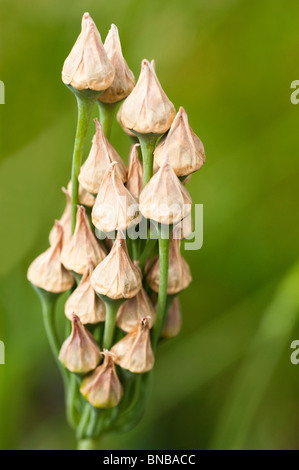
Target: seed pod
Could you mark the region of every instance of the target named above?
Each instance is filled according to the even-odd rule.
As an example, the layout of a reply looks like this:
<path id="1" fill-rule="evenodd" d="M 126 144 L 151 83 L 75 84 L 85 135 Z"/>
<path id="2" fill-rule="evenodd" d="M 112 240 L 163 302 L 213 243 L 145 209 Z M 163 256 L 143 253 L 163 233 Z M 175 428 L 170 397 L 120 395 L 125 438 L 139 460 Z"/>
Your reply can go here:
<path id="1" fill-rule="evenodd" d="M 112 408 L 118 405 L 123 393 L 122 387 L 115 370 L 113 359 L 113 354 L 104 349 L 105 358 L 103 364 L 101 365 L 84 379 L 80 388 L 80 392 L 91 405 L 97 408 Z"/>
<path id="2" fill-rule="evenodd" d="M 187 263 L 182 256 L 180 252 L 180 240 L 176 240 L 172 238 L 170 243 L 169 256 L 168 283 L 167 290 L 167 294 L 174 294 L 178 293 L 184 289 L 186 289 L 192 280 L 190 269 Z M 146 276 L 146 280 L 152 290 L 158 293 L 159 291 L 160 272 L 160 268 L 159 259 L 157 259 L 154 265 L 150 269 Z"/>
<path id="3" fill-rule="evenodd" d="M 91 277 L 91 283 L 95 291 L 112 299 L 131 298 L 135 296 L 140 290 L 142 286 L 142 278 L 140 269 L 130 260 L 127 249 L 125 240 L 121 238 L 120 231 L 109 254 L 95 269 Z"/>
<path id="4" fill-rule="evenodd" d="M 63 188 L 62 189 L 62 190 L 66 196 L 66 205 L 63 213 L 61 217 L 58 222 L 62 226 L 63 230 L 63 235 L 62 242 L 63 246 L 68 243 L 68 242 L 71 238 L 72 234 L 71 225 L 71 198 L 69 193 L 67 189 Z M 55 223 L 49 234 L 49 239 L 50 245 L 53 245 L 59 235 L 59 230 L 57 230 L 57 227 Z"/>
<path id="5" fill-rule="evenodd" d="M 180 308 L 179 299 L 176 297 L 173 301 L 169 309 L 166 321 L 162 330 L 161 335 L 164 338 L 172 338 L 178 335 L 181 329 L 182 321 L 181 313 Z"/>
<path id="6" fill-rule="evenodd" d="M 65 314 L 67 318 L 71 320 L 73 313 L 78 316 L 82 324 L 94 324 L 105 320 L 106 310 L 104 302 L 97 296 L 91 284 L 90 279 L 93 269 L 93 263 L 89 260 L 88 266 L 78 286 L 67 300 L 65 304 Z"/>
<path id="7" fill-rule="evenodd" d="M 167 158 L 165 158 L 164 162 L 159 170 L 150 180 L 141 193 L 140 198 L 140 210 L 143 216 L 147 218 L 166 225 L 174 224 L 178 222 L 188 215 L 191 211 L 192 198 L 186 189 L 175 174 Z"/>
<path id="8" fill-rule="evenodd" d="M 96 195 L 99 191 L 100 186 L 106 172 L 112 162 L 116 161 L 118 164 L 116 168 L 117 173 L 123 183 L 126 181 L 126 168 L 121 158 L 113 147 L 109 142 L 103 131 L 102 127 L 98 120 L 94 119 L 96 127 L 96 132 L 92 140 L 92 146 L 88 157 L 82 166 L 80 172 L 78 179 L 83 188 Z"/>
<path id="9" fill-rule="evenodd" d="M 105 258 L 106 254 L 105 250 L 97 240 L 90 226 L 86 211 L 83 206 L 78 206 L 75 232 L 70 241 L 62 250 L 61 260 L 63 264 L 67 269 L 83 275 L 88 266 L 89 257 L 95 266 Z"/>
<path id="10" fill-rule="evenodd" d="M 155 311 L 151 302 L 148 296 L 143 288 L 142 288 L 135 297 L 124 302 L 120 307 L 117 314 L 116 323 L 117 326 L 124 331 L 131 332 L 136 326 L 142 318 L 148 318 L 149 328 L 152 328 L 156 316 Z"/>
<path id="11" fill-rule="evenodd" d="M 126 134 L 130 137 L 132 137 L 136 139 L 136 141 L 138 140 L 135 134 L 127 128 L 122 126 L 122 118 L 121 116 L 122 106 L 121 106 L 118 111 L 116 117 L 118 122 L 120 126 Z"/>
<path id="12" fill-rule="evenodd" d="M 78 196 L 79 204 L 82 205 L 89 207 L 93 207 L 93 206 L 95 202 L 95 197 L 89 192 L 79 183 L 79 189 Z M 68 191 L 70 195 L 72 192 L 72 185 L 71 180 L 68 184 Z"/>
<path id="13" fill-rule="evenodd" d="M 77 373 L 87 373 L 94 369 L 99 363 L 101 359 L 101 352 L 99 347 L 91 333 L 84 327 L 77 316 L 73 314 L 72 321 L 72 334 L 64 341 L 59 354 L 59 359 L 66 368 L 72 372 Z"/>
<path id="14" fill-rule="evenodd" d="M 126 185 L 127 188 L 134 197 L 138 200 L 141 192 L 143 188 L 143 170 L 142 165 L 139 159 L 138 150 L 139 144 L 136 144 L 131 147 L 129 158 L 128 173 L 128 179 Z"/>
<path id="15" fill-rule="evenodd" d="M 191 213 L 183 219 L 173 227 L 172 237 L 175 239 L 183 240 L 183 239 L 188 237 L 192 232 L 192 220 Z"/>
<path id="16" fill-rule="evenodd" d="M 50 247 L 33 261 L 29 267 L 27 274 L 28 280 L 34 285 L 49 292 L 56 293 L 61 293 L 71 288 L 74 283 L 74 279 L 70 272 L 67 271 L 62 265 L 60 260 L 62 247 L 63 229 L 59 222 L 55 220 L 56 232 L 56 239 Z"/>
<path id="17" fill-rule="evenodd" d="M 147 319 L 143 317 L 132 332 L 128 333 L 125 337 L 115 344 L 111 350 L 115 355 L 115 363 L 123 368 L 135 373 L 145 373 L 153 368 L 155 359 L 151 346 L 149 331 L 149 324 Z"/>
<path id="18" fill-rule="evenodd" d="M 141 216 L 138 209 L 138 205 L 135 199 L 123 184 L 116 171 L 117 164 L 116 162 L 112 162 L 103 179 L 92 212 L 92 221 L 96 228 L 106 233 L 118 230 L 125 230 L 139 223 Z"/>
<path id="19" fill-rule="evenodd" d="M 97 29 L 95 24 L 88 13 L 83 14 L 81 32 L 69 55 L 64 63 L 62 73 L 62 80 L 66 85 L 70 85 L 77 90 L 83 90 L 88 89 L 96 91 L 101 91 L 107 89 L 112 83 L 114 79 L 114 69 L 107 56 L 106 52 L 102 43 L 100 34 Z"/>
<path id="20" fill-rule="evenodd" d="M 200 169 L 203 165 L 206 158 L 203 144 L 196 134 L 193 131 L 189 125 L 187 113 L 181 106 L 176 116 L 167 135 L 161 139 L 154 152 L 155 163 L 159 166 L 161 166 L 166 155 L 177 176 L 183 176 L 188 175 Z"/>
<path id="21" fill-rule="evenodd" d="M 104 47 L 108 57 L 115 70 L 114 81 L 107 90 L 100 95 L 99 100 L 105 103 L 115 103 L 122 100 L 130 94 L 133 89 L 135 84 L 135 80 L 133 72 L 129 68 L 123 56 L 117 27 L 113 23 L 104 43 Z"/>
<path id="22" fill-rule="evenodd" d="M 152 66 L 147 60 L 143 60 L 141 66 L 141 72 L 137 84 L 131 93 L 121 106 L 119 117 L 122 127 L 133 131 L 142 134 L 152 133 L 157 134 L 163 134 L 169 129 L 176 114 L 174 106 L 167 97 L 163 90 Z"/>

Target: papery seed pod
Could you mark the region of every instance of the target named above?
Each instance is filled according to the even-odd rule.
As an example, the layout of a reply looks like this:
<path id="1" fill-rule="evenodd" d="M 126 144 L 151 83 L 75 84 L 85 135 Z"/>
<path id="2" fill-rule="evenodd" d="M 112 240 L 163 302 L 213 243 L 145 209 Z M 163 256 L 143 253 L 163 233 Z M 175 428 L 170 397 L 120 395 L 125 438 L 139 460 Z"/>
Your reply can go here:
<path id="1" fill-rule="evenodd" d="M 174 224 L 178 222 L 188 215 L 191 211 L 192 198 L 186 189 L 175 174 L 169 162 L 168 158 L 165 158 L 164 162 L 159 170 L 150 180 L 141 193 L 139 202 L 142 215 L 147 218 L 166 225 Z"/>
<path id="2" fill-rule="evenodd" d="M 79 188 L 78 196 L 79 204 L 82 205 L 89 207 L 93 207 L 93 206 L 95 202 L 95 197 L 89 192 L 79 183 Z M 67 188 L 69 193 L 71 194 L 72 192 L 72 185 L 71 180 L 68 184 Z"/>
<path id="3" fill-rule="evenodd" d="M 176 297 L 171 304 L 168 313 L 166 320 L 161 333 L 161 337 L 170 339 L 178 335 L 181 329 L 182 321 L 181 313 L 180 308 L 179 299 Z"/>
<path id="4" fill-rule="evenodd" d="M 56 293 L 61 293 L 71 288 L 74 283 L 74 279 L 71 273 L 66 270 L 62 265 L 60 260 L 62 247 L 63 229 L 59 222 L 55 220 L 56 232 L 56 239 L 48 249 L 34 260 L 29 267 L 27 274 L 28 280 L 34 285 L 49 292 Z"/>
<path id="5" fill-rule="evenodd" d="M 76 226 L 75 231 L 69 243 L 63 248 L 61 258 L 62 263 L 67 269 L 83 275 L 88 266 L 88 259 L 90 258 L 95 266 L 105 258 L 106 253 L 100 242 L 98 242 L 90 226 L 86 211 L 83 206 L 78 206 L 77 213 Z"/>
<path id="6" fill-rule="evenodd" d="M 155 163 L 159 166 L 161 166 L 166 155 L 177 176 L 183 176 L 188 175 L 200 169 L 203 165 L 206 158 L 203 144 L 196 134 L 193 131 L 189 125 L 187 113 L 181 106 L 176 116 L 167 135 L 160 140 L 154 152 Z"/>
<path id="7" fill-rule="evenodd" d="M 136 139 L 137 141 L 137 138 L 135 134 L 127 128 L 122 126 L 122 116 L 121 118 L 122 107 L 120 107 L 117 113 L 117 115 L 116 117 L 118 122 L 120 126 L 127 135 Z"/>
<path id="8" fill-rule="evenodd" d="M 168 282 L 167 289 L 167 294 L 174 294 L 178 293 L 184 289 L 186 289 L 191 282 L 192 278 L 188 264 L 181 255 L 180 250 L 180 240 L 176 240 L 172 238 L 170 243 L 169 256 Z M 153 291 L 159 292 L 160 273 L 160 269 L 159 258 L 155 263 L 150 269 L 146 277 L 146 281 Z"/>
<path id="9" fill-rule="evenodd" d="M 123 368 L 135 373 L 145 373 L 153 368 L 155 359 L 151 346 L 149 331 L 149 324 L 147 319 L 143 318 L 135 328 L 117 343 L 113 347 L 111 350 L 115 355 L 115 363 Z"/>
<path id="10" fill-rule="evenodd" d="M 103 232 L 108 233 L 117 230 L 125 230 L 137 224 L 141 220 L 141 216 L 139 212 L 138 205 L 136 200 L 123 184 L 116 171 L 117 164 L 116 162 L 112 162 L 103 179 L 92 212 L 92 221 L 95 227 Z"/>
<path id="11" fill-rule="evenodd" d="M 123 56 L 117 27 L 113 23 L 104 43 L 104 47 L 108 57 L 115 70 L 114 80 L 108 89 L 100 95 L 99 100 L 105 103 L 115 103 L 127 97 L 133 89 L 135 84 L 135 80 L 133 72 L 129 68 Z"/>
<path id="12" fill-rule="evenodd" d="M 155 134 L 163 134 L 169 129 L 176 114 L 174 106 L 167 97 L 161 86 L 159 81 L 153 68 L 147 60 L 143 60 L 141 66 L 141 72 L 137 84 L 131 93 L 121 106 L 121 110 L 119 117 L 122 127 L 136 132 L 142 134 L 154 133 Z"/>
<path id="13" fill-rule="evenodd" d="M 135 297 L 124 302 L 120 307 L 117 314 L 116 323 L 117 326 L 124 331 L 131 332 L 136 326 L 142 318 L 148 318 L 149 328 L 152 328 L 155 320 L 156 314 L 152 304 L 148 296 L 143 288 L 142 288 Z"/>
<path id="14" fill-rule="evenodd" d="M 66 301 L 65 306 L 65 314 L 67 318 L 71 320 L 73 314 L 79 317 L 82 324 L 94 324 L 105 320 L 106 308 L 104 303 L 96 294 L 91 284 L 90 279 L 94 267 L 92 261 L 89 260 L 88 266 L 78 286 Z"/>
<path id="15" fill-rule="evenodd" d="M 94 119 L 96 127 L 96 132 L 92 140 L 92 146 L 88 157 L 81 168 L 78 180 L 86 190 L 94 194 L 97 194 L 105 174 L 113 161 L 117 162 L 118 164 L 116 168 L 117 173 L 123 183 L 126 181 L 126 168 L 121 158 L 113 147 L 109 142 L 103 131 L 102 127 L 98 120 Z"/>
<path id="16" fill-rule="evenodd" d="M 100 294 L 108 297 L 112 299 L 132 298 L 139 292 L 142 286 L 142 277 L 140 269 L 130 260 L 127 249 L 125 239 L 121 239 L 120 231 L 109 254 L 95 269 L 91 277 L 91 283 L 95 291 Z"/>
<path id="17" fill-rule="evenodd" d="M 128 177 L 126 185 L 127 188 L 134 197 L 138 200 L 141 192 L 143 188 L 143 170 L 142 165 L 139 159 L 138 150 L 139 144 L 136 144 L 131 147 L 129 158 L 128 173 Z"/>
<path id="18" fill-rule="evenodd" d="M 80 388 L 80 392 L 91 405 L 97 408 L 112 408 L 118 405 L 123 393 L 122 387 L 115 370 L 113 359 L 114 355 L 108 351 L 104 349 L 105 358 L 103 364 L 96 369 L 84 379 Z"/>
<path id="19" fill-rule="evenodd" d="M 62 189 L 62 190 L 66 196 L 66 205 L 63 213 L 61 217 L 58 222 L 62 226 L 63 230 L 63 237 L 62 241 L 63 245 L 67 244 L 69 240 L 70 240 L 72 235 L 71 224 L 71 197 L 67 189 L 63 188 Z M 54 244 L 56 240 L 59 235 L 59 230 L 57 230 L 57 227 L 55 223 L 49 234 L 49 241 L 51 245 Z"/>
<path id="20" fill-rule="evenodd" d="M 183 219 L 173 227 L 172 238 L 181 240 L 188 237 L 192 232 L 192 220 L 191 213 Z"/>
<path id="21" fill-rule="evenodd" d="M 77 90 L 83 90 L 88 89 L 96 91 L 101 91 L 106 89 L 113 83 L 115 71 L 107 56 L 106 52 L 102 43 L 100 34 L 88 12 L 83 14 L 81 32 L 69 55 L 64 63 L 62 73 L 62 80 L 66 85 L 70 85 Z"/>
<path id="22" fill-rule="evenodd" d="M 74 315 L 72 317 L 72 334 L 63 342 L 59 355 L 59 359 L 66 368 L 72 372 L 77 373 L 87 373 L 94 369 L 99 363 L 101 359 L 101 351 L 97 343 L 91 334 L 82 324 L 78 316 Z"/>

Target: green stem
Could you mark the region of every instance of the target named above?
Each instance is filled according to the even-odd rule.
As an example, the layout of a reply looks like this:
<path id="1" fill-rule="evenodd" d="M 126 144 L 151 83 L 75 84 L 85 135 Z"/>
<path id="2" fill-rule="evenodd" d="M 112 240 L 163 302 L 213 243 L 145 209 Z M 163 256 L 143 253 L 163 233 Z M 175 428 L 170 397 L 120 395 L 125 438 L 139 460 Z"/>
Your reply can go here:
<path id="1" fill-rule="evenodd" d="M 106 315 L 104 333 L 103 344 L 103 348 L 108 350 L 110 349 L 112 345 L 115 327 L 115 322 L 117 313 L 120 305 L 119 301 L 112 301 L 114 300 L 106 302 Z"/>
<path id="2" fill-rule="evenodd" d="M 73 154 L 72 167 L 72 174 L 71 178 L 72 182 L 71 209 L 71 214 L 72 230 L 74 233 L 76 222 L 76 216 L 78 201 L 79 186 L 78 177 L 80 170 L 85 141 L 89 123 L 94 105 L 99 95 L 99 92 L 95 92 L 91 90 L 87 90 L 83 93 L 72 90 L 76 96 L 78 107 L 78 114 L 77 127 Z"/>
<path id="3" fill-rule="evenodd" d="M 114 117 L 115 113 L 116 107 L 118 103 L 105 103 L 98 100 L 97 103 L 98 103 L 99 111 L 99 120 L 105 134 L 108 140 L 110 139 L 111 131 Z"/>
<path id="4" fill-rule="evenodd" d="M 143 163 L 143 185 L 145 186 L 149 181 L 153 175 L 153 153 L 155 148 L 156 142 L 159 136 L 160 135 L 154 134 L 137 134 L 140 143 Z"/>
<path id="5" fill-rule="evenodd" d="M 144 267 L 147 260 L 150 256 L 157 242 L 157 239 L 153 238 L 149 238 L 146 242 L 146 244 L 139 258 L 139 266 L 142 271 Z"/>
<path id="6" fill-rule="evenodd" d="M 82 439 L 78 440 L 77 449 L 78 450 L 99 450 L 99 439 L 96 439 L 88 438 L 86 439 Z"/>

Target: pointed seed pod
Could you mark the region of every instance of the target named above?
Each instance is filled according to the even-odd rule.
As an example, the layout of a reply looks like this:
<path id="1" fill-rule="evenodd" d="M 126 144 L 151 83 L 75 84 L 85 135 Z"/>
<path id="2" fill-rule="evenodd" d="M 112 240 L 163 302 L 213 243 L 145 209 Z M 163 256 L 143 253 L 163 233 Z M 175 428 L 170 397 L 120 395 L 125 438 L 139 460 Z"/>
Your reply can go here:
<path id="1" fill-rule="evenodd" d="M 181 313 L 180 308 L 179 299 L 176 297 L 173 301 L 169 309 L 166 321 L 162 330 L 161 335 L 163 338 L 167 338 L 169 339 L 174 337 L 178 335 L 181 329 L 182 321 Z"/>
<path id="2" fill-rule="evenodd" d="M 113 161 L 105 174 L 105 175 L 101 184 L 92 213 L 92 221 L 95 227 L 103 232 L 108 233 L 117 230 L 125 230 L 139 223 L 141 216 L 138 209 L 138 205 L 135 199 L 123 184 L 116 171 L 117 163 Z"/>
<path id="3" fill-rule="evenodd" d="M 106 309 L 104 302 L 96 295 L 94 290 L 91 285 L 90 278 L 94 268 L 91 260 L 89 260 L 88 266 L 82 277 L 82 278 L 78 286 L 66 301 L 65 306 L 65 314 L 68 319 L 72 320 L 73 313 L 78 316 L 82 324 L 95 324 L 99 322 L 105 321 Z"/>
<path id="4" fill-rule="evenodd" d="M 106 52 L 102 43 L 100 34 L 88 12 L 83 14 L 81 32 L 69 55 L 64 63 L 62 73 L 62 80 L 66 85 L 70 85 L 77 90 L 83 90 L 88 89 L 96 91 L 101 91 L 106 89 L 112 84 L 115 74 L 114 69 L 107 56 Z"/>
<path id="5" fill-rule="evenodd" d="M 183 240 L 183 239 L 188 237 L 192 232 L 192 220 L 191 213 L 183 219 L 173 227 L 172 237 L 175 239 Z"/>
<path id="6" fill-rule="evenodd" d="M 61 258 L 62 263 L 67 269 L 83 275 L 88 267 L 88 258 L 90 258 L 95 266 L 105 258 L 106 254 L 105 250 L 97 240 L 90 226 L 86 211 L 83 206 L 78 206 L 77 213 L 76 226 L 75 231 L 69 243 L 63 248 Z"/>
<path id="7" fill-rule="evenodd" d="M 80 172 L 78 179 L 83 188 L 84 188 L 91 193 L 96 194 L 98 193 L 102 181 L 107 170 L 112 162 L 116 161 L 118 164 L 116 168 L 117 173 L 123 183 L 126 181 L 126 168 L 121 158 L 113 147 L 109 142 L 103 131 L 102 127 L 98 120 L 94 119 L 96 127 L 96 132 L 92 140 L 92 146 L 88 157 L 82 166 Z"/>
<path id="8" fill-rule="evenodd" d="M 77 373 L 87 373 L 94 369 L 99 363 L 101 359 L 101 352 L 99 347 L 91 333 L 84 327 L 77 316 L 73 314 L 72 319 L 72 334 L 64 341 L 59 354 L 59 359 L 66 368 L 72 372 Z"/>
<path id="9" fill-rule="evenodd" d="M 181 255 L 180 250 L 180 240 L 176 240 L 172 238 L 170 243 L 169 256 L 168 282 L 167 289 L 167 294 L 175 294 L 187 288 L 191 282 L 192 278 L 188 264 Z M 159 292 L 160 273 L 160 269 L 159 258 L 155 263 L 150 269 L 146 277 L 147 282 L 153 291 Z"/>
<path id="10" fill-rule="evenodd" d="M 105 349 L 104 351 L 105 358 L 103 364 L 98 367 L 84 379 L 80 388 L 80 392 L 91 405 L 97 408 L 112 408 L 118 405 L 122 396 L 123 392 L 121 384 L 116 373 L 113 359 L 114 355 Z"/>
<path id="11" fill-rule="evenodd" d="M 147 218 L 166 225 L 174 224 L 178 222 L 188 215 L 191 211 L 192 198 L 186 189 L 175 174 L 169 162 L 168 158 L 165 158 L 164 162 L 159 170 L 150 180 L 141 193 L 140 198 L 140 210 L 143 216 Z"/>
<path id="12" fill-rule="evenodd" d="M 95 197 L 82 186 L 79 181 L 79 191 L 78 196 L 79 204 L 82 205 L 89 207 L 93 207 L 93 206 L 95 202 Z M 71 181 L 70 181 L 67 186 L 69 194 L 73 193 L 72 192 L 72 185 Z"/>
<path id="13" fill-rule="evenodd" d="M 100 95 L 99 100 L 105 103 L 115 103 L 127 97 L 133 89 L 135 84 L 135 80 L 133 72 L 129 68 L 123 56 L 120 40 L 117 28 L 113 23 L 104 43 L 104 47 L 108 57 L 115 70 L 115 74 L 113 83 L 110 86 L 105 92 Z"/>
<path id="14" fill-rule="evenodd" d="M 155 319 L 156 314 L 152 304 L 148 296 L 143 288 L 142 288 L 135 297 L 124 302 L 120 307 L 117 314 L 116 323 L 117 326 L 124 331 L 129 332 L 133 330 L 142 318 L 148 318 L 149 328 L 153 326 Z"/>
<path id="15" fill-rule="evenodd" d="M 123 127 L 121 114 L 122 110 L 122 106 L 121 106 L 118 111 L 116 117 L 118 122 L 120 126 L 126 134 L 130 137 L 132 137 L 136 139 L 137 140 L 136 134 L 135 134 L 127 128 L 125 127 Z"/>
<path id="16" fill-rule="evenodd" d="M 141 66 L 141 72 L 137 84 L 131 93 L 121 106 L 121 110 L 119 117 L 123 128 L 127 128 L 141 134 L 153 133 L 156 134 L 163 134 L 169 129 L 176 114 L 174 106 L 167 97 L 163 90 L 152 66 L 147 60 L 143 60 Z"/>
<path id="17" fill-rule="evenodd" d="M 34 285 L 49 292 L 56 293 L 61 293 L 71 288 L 74 283 L 74 279 L 70 272 L 67 271 L 62 265 L 60 260 L 62 247 L 63 229 L 59 222 L 55 220 L 56 234 L 56 239 L 50 247 L 33 261 L 29 267 L 27 274 L 28 280 Z"/>
<path id="18" fill-rule="evenodd" d="M 115 355 L 115 363 L 123 368 L 135 373 L 145 373 L 153 368 L 155 359 L 151 346 L 148 320 L 143 317 L 132 332 L 128 333 L 125 337 L 115 344 L 111 350 Z"/>
<path id="19" fill-rule="evenodd" d="M 65 188 L 61 188 L 64 193 L 66 197 L 66 205 L 63 213 L 61 217 L 58 222 L 62 226 L 63 230 L 63 246 L 68 243 L 68 242 L 71 238 L 72 234 L 71 225 L 71 197 L 67 189 Z M 54 244 L 56 240 L 59 233 L 59 229 L 58 231 L 55 223 L 49 234 L 49 241 L 51 245 Z"/>
<path id="20" fill-rule="evenodd" d="M 143 188 L 143 170 L 142 165 L 139 159 L 138 150 L 139 144 L 136 144 L 131 147 L 129 158 L 128 173 L 128 177 L 126 185 L 127 188 L 134 197 L 138 200 L 141 192 Z"/>
<path id="21" fill-rule="evenodd" d="M 140 269 L 130 260 L 127 249 L 125 240 L 121 238 L 121 234 L 119 232 L 118 235 L 109 254 L 95 269 L 91 278 L 91 283 L 95 291 L 112 299 L 132 298 L 139 292 L 142 286 L 142 277 Z"/>

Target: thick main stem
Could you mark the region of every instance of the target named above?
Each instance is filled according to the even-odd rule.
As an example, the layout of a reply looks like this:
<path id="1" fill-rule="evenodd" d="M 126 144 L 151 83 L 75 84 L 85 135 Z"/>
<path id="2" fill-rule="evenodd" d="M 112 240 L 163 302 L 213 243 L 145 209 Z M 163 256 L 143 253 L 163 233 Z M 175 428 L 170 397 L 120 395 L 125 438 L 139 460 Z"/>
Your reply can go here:
<path id="1" fill-rule="evenodd" d="M 99 93 L 91 92 L 89 95 L 79 94 L 75 95 L 77 100 L 78 108 L 78 116 L 75 140 L 72 163 L 72 173 L 71 178 L 72 184 L 71 207 L 71 214 L 72 232 L 74 232 L 76 223 L 76 216 L 78 201 L 79 187 L 78 178 L 80 170 L 85 141 L 89 123 L 94 105 Z"/>
<path id="2" fill-rule="evenodd" d="M 138 138 L 140 143 L 143 163 L 143 187 L 147 184 L 153 175 L 153 154 L 158 136 L 159 135 L 153 134 L 138 134 Z"/>
<path id="3" fill-rule="evenodd" d="M 116 107 L 118 103 L 104 103 L 98 100 L 97 103 L 98 103 L 99 111 L 99 120 L 107 139 L 110 139 L 111 131 L 114 117 L 115 113 Z"/>
<path id="4" fill-rule="evenodd" d="M 85 439 L 80 439 L 78 442 L 77 446 L 77 450 L 99 450 L 99 439 L 96 439 L 89 438 Z"/>

